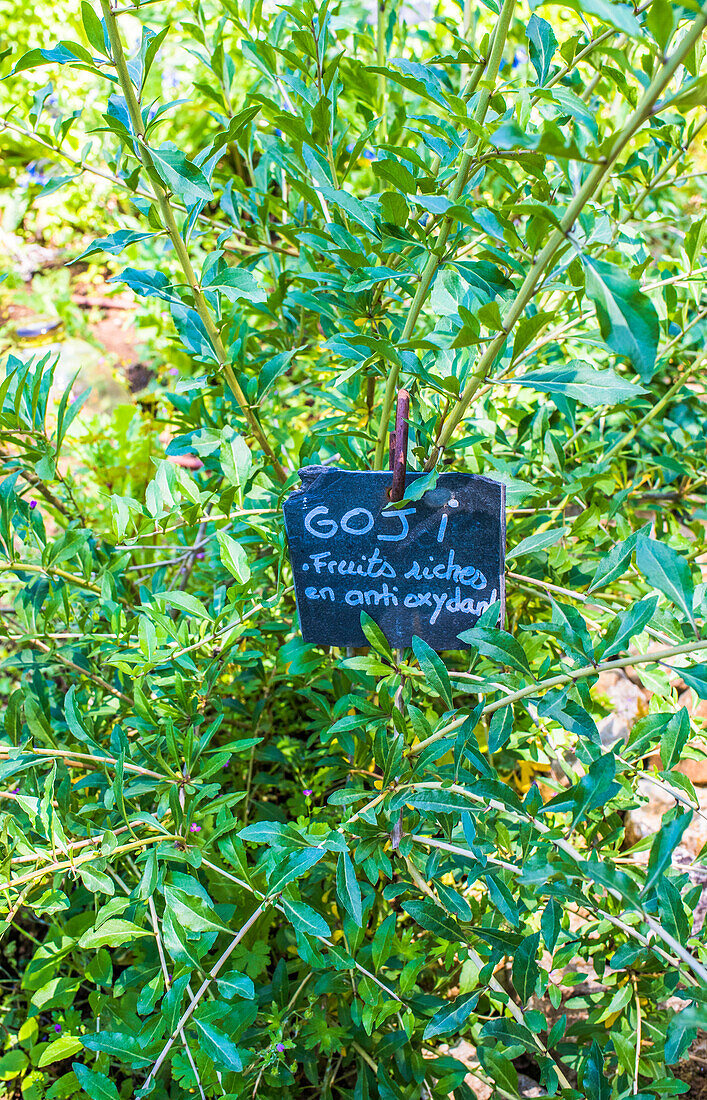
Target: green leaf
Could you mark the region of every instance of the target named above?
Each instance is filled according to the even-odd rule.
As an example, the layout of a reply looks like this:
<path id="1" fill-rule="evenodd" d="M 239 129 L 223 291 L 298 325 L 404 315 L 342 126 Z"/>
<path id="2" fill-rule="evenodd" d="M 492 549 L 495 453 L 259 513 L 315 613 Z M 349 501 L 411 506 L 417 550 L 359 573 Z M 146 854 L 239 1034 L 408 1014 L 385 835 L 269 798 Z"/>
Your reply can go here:
<path id="1" fill-rule="evenodd" d="M 562 643 L 566 653 L 573 656 L 583 665 L 593 660 L 594 647 L 585 622 L 580 612 L 572 604 L 566 604 L 551 598 L 552 606 L 552 618 L 550 622 L 534 623 L 532 629 L 552 634 L 558 638 Z"/>
<path id="2" fill-rule="evenodd" d="M 499 750 L 508 740 L 513 729 L 514 719 L 513 705 L 509 705 L 494 712 L 491 717 L 488 728 L 488 749 L 489 753 L 493 754 Z"/>
<path id="3" fill-rule="evenodd" d="M 162 601 L 169 606 L 175 607 L 189 614 L 201 619 L 211 621 L 212 617 L 202 602 L 195 596 L 189 593 L 176 590 L 155 592 L 153 599 Z"/>
<path id="4" fill-rule="evenodd" d="M 256 843 L 266 843 L 272 847 L 286 842 L 289 846 L 301 839 L 294 833 L 288 825 L 277 821 L 264 820 L 266 821 L 255 822 L 243 828 L 238 834 L 241 839 Z"/>
<path id="5" fill-rule="evenodd" d="M 81 1050 L 83 1045 L 81 1039 L 77 1037 L 68 1035 L 62 1035 L 51 1043 L 43 1050 L 38 1062 L 38 1068 L 42 1068 L 55 1062 L 71 1057 Z"/>
<path id="6" fill-rule="evenodd" d="M 514 384 L 525 386 L 544 392 L 570 398 L 590 407 L 598 407 L 621 404 L 634 399 L 647 392 L 644 387 L 626 380 L 614 370 L 610 368 L 601 370 L 575 359 L 563 366 L 528 373 L 512 379 Z"/>
<path id="7" fill-rule="evenodd" d="M 648 596 L 637 603 L 632 605 L 617 615 L 608 626 L 605 637 L 601 646 L 601 652 L 603 659 L 607 659 L 627 648 L 628 644 L 633 637 L 641 632 L 654 616 L 659 598 L 655 596 Z"/>
<path id="8" fill-rule="evenodd" d="M 651 846 L 648 863 L 646 880 L 641 892 L 643 896 L 661 879 L 666 868 L 670 866 L 673 854 L 692 818 L 692 812 L 688 811 L 676 817 L 666 825 L 662 825 L 655 836 Z"/>
<path id="9" fill-rule="evenodd" d="M 660 753 L 663 769 L 667 771 L 680 761 L 682 751 L 686 744 L 690 734 L 690 717 L 686 707 L 682 707 L 680 710 L 670 715 L 662 725 L 660 744 Z M 655 718 L 666 718 L 666 716 L 647 716 Z"/>
<path id="10" fill-rule="evenodd" d="M 103 251 L 114 255 L 118 255 L 131 244 L 152 238 L 156 235 L 149 232 L 120 229 L 104 238 L 97 238 L 78 256 L 71 262 L 76 263 L 96 253 Z"/>
<path id="11" fill-rule="evenodd" d="M 520 926 L 520 916 L 518 906 L 511 893 L 499 874 L 488 873 L 484 876 L 491 902 L 499 911 L 509 924 L 516 928 Z"/>
<path id="12" fill-rule="evenodd" d="M 220 554 L 221 560 L 237 581 L 241 584 L 247 583 L 250 578 L 250 570 L 245 551 L 240 544 L 223 530 L 218 530 L 217 537 L 220 548 Z"/>
<path id="13" fill-rule="evenodd" d="M 160 147 L 151 149 L 151 155 L 157 172 L 165 185 L 188 207 L 201 203 L 210 201 L 213 197 L 213 193 L 207 180 L 196 165 L 192 163 L 178 147 L 170 141 Z"/>
<path id="14" fill-rule="evenodd" d="M 612 1090 L 610 1080 L 605 1070 L 604 1057 L 598 1043 L 594 1039 L 580 1075 L 582 1087 L 588 1100 L 609 1100 Z"/>
<path id="15" fill-rule="evenodd" d="M 478 625 L 461 633 L 458 637 L 469 644 L 490 660 L 515 669 L 523 673 L 531 674 L 529 665 L 525 654 L 518 641 L 509 634 L 497 628 L 482 627 Z"/>
<path id="16" fill-rule="evenodd" d="M 529 54 L 531 63 L 535 71 L 540 85 L 544 85 L 549 75 L 550 67 L 557 45 L 557 40 L 550 24 L 545 20 L 532 14 L 526 28 L 526 33 L 529 43 Z"/>
<path id="17" fill-rule="evenodd" d="M 430 899 L 413 899 L 402 903 L 403 910 L 425 929 L 450 942 L 459 943 L 465 942 L 465 936 L 456 919 L 448 915 L 443 908 Z"/>
<path id="18" fill-rule="evenodd" d="M 128 1065 L 139 1068 L 143 1068 L 151 1065 L 155 1057 L 146 1049 L 148 1045 L 138 1036 L 126 1033 L 107 1031 L 101 1031 L 86 1034 L 82 1037 L 84 1047 L 89 1049 L 103 1052 L 112 1055 Z"/>
<path id="19" fill-rule="evenodd" d="M 461 794 L 448 790 L 422 789 L 411 793 L 405 792 L 401 793 L 401 803 L 410 805 L 427 813 L 459 813 L 470 810 L 470 801 Z"/>
<path id="20" fill-rule="evenodd" d="M 218 976 L 217 980 L 219 996 L 229 1000 L 237 996 L 251 1001 L 255 996 L 255 988 L 252 979 L 246 975 L 235 970 Z"/>
<path id="21" fill-rule="evenodd" d="M 610 0 L 531 0 L 531 10 L 543 3 L 556 3 L 574 10 L 581 14 L 593 15 L 609 25 L 634 38 L 640 38 L 642 34 L 641 26 L 632 9 L 628 4 L 615 3 Z"/>
<path id="22" fill-rule="evenodd" d="M 656 884 L 656 892 L 658 900 L 661 921 L 665 929 L 677 939 L 680 943 L 685 944 L 690 933 L 691 927 L 687 917 L 680 893 L 673 883 L 663 875 Z"/>
<path id="23" fill-rule="evenodd" d="M 287 856 L 283 863 L 278 864 L 269 878 L 269 890 L 271 894 L 278 893 L 289 883 L 298 879 L 321 860 L 327 852 L 321 848 L 312 847 L 292 852 Z"/>
<path id="24" fill-rule="evenodd" d="M 512 966 L 512 978 L 513 984 L 524 1005 L 533 995 L 540 971 L 536 960 L 541 934 L 537 932 L 529 936 L 526 936 L 514 954 Z"/>
<path id="25" fill-rule="evenodd" d="M 607 803 L 619 791 L 619 785 L 613 781 L 616 761 L 612 753 L 606 753 L 593 762 L 584 776 L 574 785 L 548 801 L 541 810 L 542 813 L 564 812 L 571 811 L 573 828 L 592 810 Z"/>
<path id="26" fill-rule="evenodd" d="M 237 435 L 227 428 L 221 435 L 221 443 L 219 457 L 224 474 L 232 485 L 243 489 L 252 469 L 252 456 L 251 452 L 242 436 Z"/>
<path id="27" fill-rule="evenodd" d="M 365 611 L 362 611 L 360 617 L 361 627 L 363 632 L 371 647 L 392 662 L 393 656 L 391 648 L 380 627 Z"/>
<path id="28" fill-rule="evenodd" d="M 527 1050 L 537 1050 L 534 1038 L 529 1029 L 513 1020 L 503 1017 L 493 1019 L 484 1024 L 480 1033 L 483 1038 L 490 1037 L 508 1047 L 520 1045 Z"/>
<path id="29" fill-rule="evenodd" d="M 115 1085 L 105 1074 L 92 1070 L 81 1064 L 74 1062 L 72 1068 L 83 1091 L 93 1100 L 120 1100 L 118 1091 Z"/>
<path id="30" fill-rule="evenodd" d="M 200 1036 L 201 1048 L 217 1067 L 225 1072 L 240 1072 L 244 1066 L 237 1048 L 233 1042 L 227 1035 L 212 1024 L 194 1017 L 194 1023 Z"/>
<path id="31" fill-rule="evenodd" d="M 19 60 L 12 71 L 13 75 L 47 64 L 77 64 L 77 67 L 85 68 L 91 61 L 91 55 L 84 47 L 76 43 L 68 42 L 60 42 L 56 47 L 48 49 L 33 49 L 24 54 Z M 94 65 L 88 65 L 91 70 L 95 71 Z"/>
<path id="32" fill-rule="evenodd" d="M 421 638 L 414 636 L 412 640 L 412 648 L 424 675 L 425 681 L 445 703 L 448 709 L 453 709 L 452 690 L 447 670 L 441 659 L 433 649 Z"/>
<path id="33" fill-rule="evenodd" d="M 559 935 L 561 927 L 562 908 L 559 903 L 555 898 L 550 898 L 543 912 L 541 919 L 541 930 L 542 936 L 548 951 L 553 954 Z"/>
<path id="34" fill-rule="evenodd" d="M 693 609 L 694 589 L 690 565 L 683 556 L 665 543 L 642 537 L 638 539 L 636 550 L 636 566 L 649 582 L 684 612 L 694 627 Z"/>
<path id="35" fill-rule="evenodd" d="M 171 914 L 176 924 L 181 928 L 196 932 L 216 932 L 229 931 L 228 926 L 222 922 L 213 908 L 201 894 L 189 893 L 184 889 L 169 884 L 164 887 L 165 907 Z"/>
<path id="36" fill-rule="evenodd" d="M 115 883 L 106 873 L 97 869 L 89 865 L 78 867 L 78 873 L 87 889 L 94 893 L 104 893 L 112 897 L 115 892 Z"/>
<path id="37" fill-rule="evenodd" d="M 687 687 L 691 688 L 700 699 L 707 699 L 707 663 L 700 663 L 688 668 L 679 668 L 680 675 Z"/>
<path id="38" fill-rule="evenodd" d="M 664 1052 L 665 1064 L 672 1065 L 681 1060 L 696 1037 L 698 1027 L 702 1029 L 707 1028 L 707 1005 L 697 1003 L 693 1003 L 671 1017 L 667 1027 Z"/>
<path id="39" fill-rule="evenodd" d="M 514 1065 L 508 1056 L 496 1050 L 488 1049 L 480 1045 L 477 1049 L 477 1055 L 482 1066 L 486 1072 L 500 1088 L 504 1090 L 507 1096 L 515 1097 L 521 1095 L 519 1087 L 518 1074 Z M 499 1090 L 498 1095 L 503 1097 L 503 1093 Z M 471 1100 L 471 1097 L 465 1099 Z"/>
<path id="40" fill-rule="evenodd" d="M 517 559 L 528 554 L 544 550 L 556 544 L 566 532 L 568 528 L 562 527 L 538 532 L 523 539 L 513 548 L 507 552 L 506 557 L 507 562 Z"/>
<path id="41" fill-rule="evenodd" d="M 630 360 L 643 381 L 650 381 L 654 371 L 660 329 L 658 315 L 651 301 L 641 290 L 639 285 L 620 268 L 606 262 L 582 256 L 586 271 L 586 290 L 595 306 L 602 336 L 611 350 Z M 618 5 L 606 4 L 613 8 Z"/>
<path id="42" fill-rule="evenodd" d="M 266 301 L 268 296 L 267 292 L 258 282 L 252 272 L 242 268 L 234 268 L 223 267 L 211 269 L 202 284 L 204 290 L 212 290 L 219 291 L 223 297 L 232 303 L 242 300 L 257 303 Z"/>
<path id="43" fill-rule="evenodd" d="M 458 996 L 447 1005 L 437 1011 L 426 1026 L 422 1038 L 426 1040 L 442 1035 L 454 1034 L 460 1030 L 475 1008 L 479 998 L 479 991 Z"/>
<path id="44" fill-rule="evenodd" d="M 86 949 L 96 949 L 107 946 L 114 947 L 137 938 L 154 934 L 129 921 L 118 918 L 110 918 L 96 929 L 92 929 L 84 933 L 78 941 L 79 947 Z"/>
<path id="45" fill-rule="evenodd" d="M 331 933 L 328 925 L 322 916 L 311 907 L 303 902 L 291 901 L 283 898 L 282 903 L 286 916 L 296 930 L 312 937 L 329 937 Z"/>
<path id="46" fill-rule="evenodd" d="M 7 1081 L 12 1080 L 17 1077 L 25 1071 L 29 1063 L 28 1055 L 16 1047 L 0 1055 L 0 1081 Z"/>
<path id="47" fill-rule="evenodd" d="M 339 852 L 337 864 L 337 896 L 344 909 L 348 912 L 358 927 L 361 927 L 363 922 L 361 893 L 352 862 L 347 852 Z"/>
<path id="48" fill-rule="evenodd" d="M 640 531 L 634 532 L 626 539 L 616 544 L 606 556 L 600 560 L 588 591 L 589 595 L 596 589 L 607 585 L 619 577 L 625 572 L 639 537 L 649 529 L 649 525 L 645 525 Z"/>

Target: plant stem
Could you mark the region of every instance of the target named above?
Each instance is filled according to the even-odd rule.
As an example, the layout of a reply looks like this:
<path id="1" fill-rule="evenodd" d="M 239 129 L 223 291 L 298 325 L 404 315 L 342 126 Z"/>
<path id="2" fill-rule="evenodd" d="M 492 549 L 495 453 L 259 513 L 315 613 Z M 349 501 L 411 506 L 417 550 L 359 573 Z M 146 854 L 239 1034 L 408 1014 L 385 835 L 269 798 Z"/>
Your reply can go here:
<path id="1" fill-rule="evenodd" d="M 601 463 L 609 463 L 613 457 L 625 448 L 635 438 L 645 425 L 654 419 L 669 403 L 673 397 L 683 385 L 686 378 L 694 371 L 696 364 L 691 365 L 679 374 L 677 379 L 667 391 L 661 400 L 656 403 L 638 422 L 634 427 L 619 439 L 601 459 Z"/>
<path id="2" fill-rule="evenodd" d="M 50 658 L 71 669 L 129 705 L 132 705 L 133 701 L 130 697 L 93 672 L 82 667 L 61 654 L 42 641 L 38 638 L 29 637 L 7 634 L 7 638 L 12 641 L 18 641 L 24 645 L 37 648 L 42 652 L 50 656 Z"/>
<path id="3" fill-rule="evenodd" d="M 145 139 L 144 126 L 138 97 L 130 76 L 115 16 L 108 0 L 100 0 L 113 60 L 135 134 L 136 155 L 144 167 L 158 203 L 162 219 L 193 297 L 195 308 L 206 330 L 220 368 L 254 436 L 272 464 L 277 478 L 283 483 L 287 480 L 287 474 L 279 462 L 231 366 L 218 329 L 194 272 L 187 248 L 177 225 L 168 193 L 157 171 L 148 145 Z"/>
<path id="4" fill-rule="evenodd" d="M 649 947 L 658 954 L 671 966 L 680 969 L 680 960 L 672 956 L 660 947 L 651 943 L 648 939 L 630 925 L 600 908 L 593 898 L 586 896 L 586 901 L 593 909 L 597 919 L 604 920 L 614 925 L 645 947 Z M 472 853 L 468 850 L 435 838 L 413 835 L 409 838 L 415 843 L 428 847 L 435 848 L 467 859 L 472 857 Z M 487 860 L 502 867 L 514 875 L 522 875 L 522 868 L 505 860 L 501 860 L 493 856 L 487 855 Z"/>
<path id="5" fill-rule="evenodd" d="M 444 260 L 446 246 L 454 221 L 453 215 L 447 214 L 443 218 L 439 234 L 421 274 L 417 290 L 410 307 L 399 342 L 405 344 L 411 337 L 425 302 L 436 272 Z M 503 5 L 496 28 L 488 61 L 485 86 L 482 90 L 474 113 L 475 123 L 483 123 L 498 73 L 504 47 L 515 5 L 515 0 L 504 0 Z M 382 409 L 374 462 L 375 469 L 382 469 L 385 461 L 388 426 L 399 375 L 399 366 L 391 364 L 388 375 Z M 478 139 L 474 130 L 470 129 L 461 162 L 449 195 L 450 204 L 456 203 L 460 197 L 468 180 L 475 147 Z"/>
<path id="6" fill-rule="evenodd" d="M 512 693 L 490 703 L 483 709 L 482 716 L 486 716 L 505 706 L 554 687 L 566 685 L 574 681 L 596 675 L 602 671 L 630 667 L 640 664 L 651 663 L 658 663 L 668 657 L 692 653 L 707 649 L 707 641 L 695 641 L 689 643 L 608 661 L 600 662 L 548 678 Z M 466 715 L 452 721 L 430 736 L 407 749 L 407 756 L 416 756 L 430 745 L 447 736 L 465 722 Z"/>
<path id="7" fill-rule="evenodd" d="M 14 888 L 34 881 L 43 878 L 45 875 L 71 869 L 79 865 L 97 858 L 97 853 L 90 851 L 75 859 L 57 861 L 35 870 L 0 883 L 0 891 Z M 139 839 L 113 849 L 110 853 L 111 857 L 139 849 L 158 841 L 180 839 L 170 834 L 160 834 L 155 836 Z"/>
<path id="8" fill-rule="evenodd" d="M 26 563 L 0 563 L 0 573 L 9 571 L 37 573 L 51 577 L 55 576 L 81 587 L 97 595 L 102 594 L 99 587 L 80 577 L 55 567 Z"/>
<path id="9" fill-rule="evenodd" d="M 271 899 L 266 898 L 260 904 L 235 935 L 229 945 L 216 962 L 189 1003 L 153 1066 L 143 1086 L 138 1095 L 149 1090 L 149 1086 L 159 1070 L 176 1039 L 183 1032 L 184 1026 L 189 1020 L 210 984 L 218 974 L 238 944 L 271 903 Z"/>
<path id="10" fill-rule="evenodd" d="M 376 63 L 378 68 L 384 68 L 386 57 L 385 43 L 386 35 L 386 0 L 377 0 L 376 51 Z M 378 99 L 377 108 L 380 118 L 382 142 L 387 142 L 387 87 L 386 78 L 383 73 L 378 73 Z"/>
<path id="11" fill-rule="evenodd" d="M 161 969 L 166 990 L 170 989 L 172 983 L 169 974 L 161 936 L 159 929 L 159 921 L 153 897 L 149 896 L 148 903 L 150 917 L 156 940 Z M 179 1034 L 196 1081 L 202 1100 L 206 1100 L 206 1096 L 200 1080 L 198 1070 L 185 1035 L 183 1028 Z"/>
<path id="12" fill-rule="evenodd" d="M 503 318 L 501 330 L 487 347 L 442 429 L 425 466 L 427 472 L 433 469 L 467 410 L 478 389 L 504 346 L 508 336 L 523 313 L 560 249 L 568 244 L 568 236 L 585 205 L 599 191 L 625 147 L 651 114 L 654 105 L 684 59 L 700 38 L 707 23 L 707 8 L 702 8 L 693 25 L 671 57 L 666 60 L 652 81 L 623 129 L 618 135 L 609 153 L 592 170 L 534 264 L 526 276 L 514 300 Z"/>
<path id="13" fill-rule="evenodd" d="M 14 755 L 32 754 L 41 757 L 61 759 L 68 763 L 81 764 L 85 762 L 89 763 L 116 766 L 118 762 L 115 757 L 100 757 L 85 753 L 75 752 L 65 749 L 46 749 L 24 748 L 18 751 L 14 747 L 0 746 L 0 758 L 8 758 Z M 181 782 L 176 779 L 125 761 L 122 766 L 126 771 L 168 782 Z"/>
<path id="14" fill-rule="evenodd" d="M 538 820 L 526 811 L 519 812 L 494 799 L 489 799 L 487 795 L 478 794 L 458 784 L 448 784 L 441 781 L 415 782 L 403 785 L 397 789 L 442 789 L 459 794 L 473 801 L 496 810 L 505 816 L 528 824 L 549 842 L 567 855 L 578 865 L 586 861 L 581 854 L 566 838 L 552 835 L 553 829 Z M 654 931 L 693 972 L 701 982 L 707 985 L 707 968 L 678 942 L 673 935 L 649 914 L 637 906 L 635 910 L 643 921 Z M 605 891 L 622 904 L 624 900 L 619 891 L 613 887 L 604 884 Z M 578 875 L 584 879 L 584 876 L 578 867 Z"/>
<path id="15" fill-rule="evenodd" d="M 507 1008 L 516 1021 L 522 1026 L 528 1027 L 522 1009 L 516 1004 L 493 975 L 489 981 L 489 987 L 502 995 Z M 406 857 L 406 864 L 413 880 L 420 890 L 439 904 L 439 900 L 434 892 L 416 869 L 410 857 Z M 533 1038 L 541 1053 L 552 1061 L 563 1088 L 571 1088 L 571 1085 L 554 1059 L 537 1035 L 533 1033 Z M 480 971 L 483 969 L 484 963 L 468 942 L 466 946 L 469 956 Z M 452 845 L 446 845 L 447 850 L 451 849 Z M 433 841 L 431 846 L 436 847 Z M 415 841 L 417 837 L 410 838 Z M 458 849 L 459 853 L 464 850 Z"/>

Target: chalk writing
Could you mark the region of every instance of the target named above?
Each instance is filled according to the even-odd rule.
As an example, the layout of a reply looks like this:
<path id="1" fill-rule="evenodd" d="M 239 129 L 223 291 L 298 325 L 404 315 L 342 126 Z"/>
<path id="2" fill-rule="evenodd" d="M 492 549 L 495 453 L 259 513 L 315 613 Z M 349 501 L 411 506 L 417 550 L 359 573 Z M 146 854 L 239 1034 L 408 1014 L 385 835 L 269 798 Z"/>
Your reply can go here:
<path id="1" fill-rule="evenodd" d="M 362 609 L 378 622 L 391 644 L 406 645 L 416 633 L 437 648 L 462 648 L 457 635 L 472 626 L 487 609 L 504 598 L 503 567 L 505 532 L 502 485 L 487 479 L 460 474 L 442 474 L 435 487 L 413 505 L 393 510 L 387 499 L 390 474 L 369 472 L 359 473 L 312 466 L 300 471 L 304 489 L 292 493 L 284 507 L 301 628 L 305 640 L 337 645 L 360 645 L 366 642 L 359 623 Z"/>

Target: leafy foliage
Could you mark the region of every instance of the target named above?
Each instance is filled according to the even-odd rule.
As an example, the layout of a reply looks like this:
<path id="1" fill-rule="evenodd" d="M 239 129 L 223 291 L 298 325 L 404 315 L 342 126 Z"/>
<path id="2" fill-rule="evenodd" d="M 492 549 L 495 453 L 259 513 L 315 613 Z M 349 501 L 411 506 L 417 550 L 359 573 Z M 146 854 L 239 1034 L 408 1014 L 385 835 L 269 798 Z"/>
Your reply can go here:
<path id="1" fill-rule="evenodd" d="M 47 178 L 26 183 L 14 226 L 30 225 L 49 197 L 64 221 L 94 183 L 92 234 L 73 251 L 135 294 L 157 371 L 149 401 L 91 421 L 49 357 L 8 355 L 0 388 L 0 563 L 6 704 L 0 754 L 4 964 L 17 978 L 7 990 L 0 1078 L 25 1098 L 149 1096 L 469 1098 L 459 1037 L 474 1047 L 476 1076 L 516 1096 L 520 1058 L 551 1096 L 671 1096 L 683 1089 L 674 1070 L 705 1018 L 705 933 L 692 923 L 700 891 L 673 858 L 698 804 L 690 781 L 675 768 L 687 752 L 697 757 L 702 730 L 678 697 L 680 679 L 704 698 L 704 423 L 700 382 L 707 311 L 702 304 L 704 236 L 699 167 L 707 9 L 656 0 L 642 6 L 587 0 L 531 12 L 513 3 L 439 7 L 424 21 L 385 0 L 374 23 L 353 4 L 157 3 L 83 3 L 51 37 L 20 38 L 3 60 L 10 185 L 41 156 Z M 440 467 L 486 473 L 507 484 L 509 559 L 506 632 L 494 606 L 466 636 L 472 650 L 438 655 L 421 639 L 397 653 L 366 618 L 367 653 L 322 653 L 299 640 L 280 506 L 305 463 L 383 468 L 396 388 L 403 381 L 413 396 L 410 466 L 433 477 Z M 651 701 L 625 742 L 605 744 L 601 671 L 631 667 Z M 652 780 L 675 800 L 654 839 L 628 847 L 623 815 L 639 804 L 643 760 L 660 754 Z"/>

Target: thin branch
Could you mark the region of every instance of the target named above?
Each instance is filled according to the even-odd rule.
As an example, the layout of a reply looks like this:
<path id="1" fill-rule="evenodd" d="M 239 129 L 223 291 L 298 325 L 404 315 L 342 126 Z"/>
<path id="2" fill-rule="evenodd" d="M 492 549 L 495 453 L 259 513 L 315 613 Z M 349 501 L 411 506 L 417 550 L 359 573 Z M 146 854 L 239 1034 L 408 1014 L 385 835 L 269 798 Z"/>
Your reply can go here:
<path id="1" fill-rule="evenodd" d="M 663 64 L 645 92 L 623 129 L 617 136 L 609 153 L 591 172 L 573 200 L 533 266 L 526 276 L 514 300 L 503 317 L 501 329 L 480 358 L 469 380 L 441 430 L 425 466 L 426 473 L 433 469 L 465 414 L 478 389 L 504 346 L 511 331 L 524 312 L 561 249 L 568 244 L 568 236 L 584 207 L 600 190 L 625 148 L 649 117 L 656 102 L 671 80 L 679 67 L 701 37 L 707 22 L 707 7 L 703 7 L 674 52 Z"/>
<path id="2" fill-rule="evenodd" d="M 229 945 L 216 962 L 189 1003 L 159 1055 L 138 1095 L 148 1092 L 152 1081 L 158 1072 L 177 1038 L 190 1018 L 212 982 L 217 976 L 232 953 L 243 938 L 271 903 L 272 899 L 265 898 L 232 939 Z"/>
<path id="3" fill-rule="evenodd" d="M 257 417 L 237 379 L 219 331 L 193 269 L 187 248 L 178 227 L 169 195 L 155 166 L 146 137 L 139 100 L 131 79 L 116 19 L 109 0 L 100 0 L 113 60 L 130 117 L 135 136 L 136 156 L 144 168 L 159 206 L 162 219 L 191 292 L 198 315 L 205 328 L 217 361 L 227 383 L 232 392 L 253 435 L 272 464 L 277 479 L 284 484 L 288 476 L 279 461 Z"/>
<path id="4" fill-rule="evenodd" d="M 171 989 L 171 982 L 168 970 L 159 928 L 159 922 L 153 897 L 149 896 L 148 903 L 151 921 L 155 935 L 159 958 L 166 990 Z M 198 1087 L 202 1100 L 207 1100 L 199 1075 L 197 1067 L 183 1029 L 180 1029 L 179 1036 L 183 1045 Z"/>
<path id="5" fill-rule="evenodd" d="M 596 675 L 603 671 L 629 667 L 640 664 L 659 663 L 669 657 L 701 651 L 707 648 L 707 641 L 696 641 L 646 653 L 641 653 L 622 658 L 590 665 L 545 679 L 508 695 L 485 706 L 482 712 L 483 717 L 505 706 L 554 687 L 563 686 L 574 681 Z M 429 737 L 407 749 L 407 755 L 417 755 L 429 746 L 459 728 L 466 720 L 466 715 L 453 720 Z"/>

